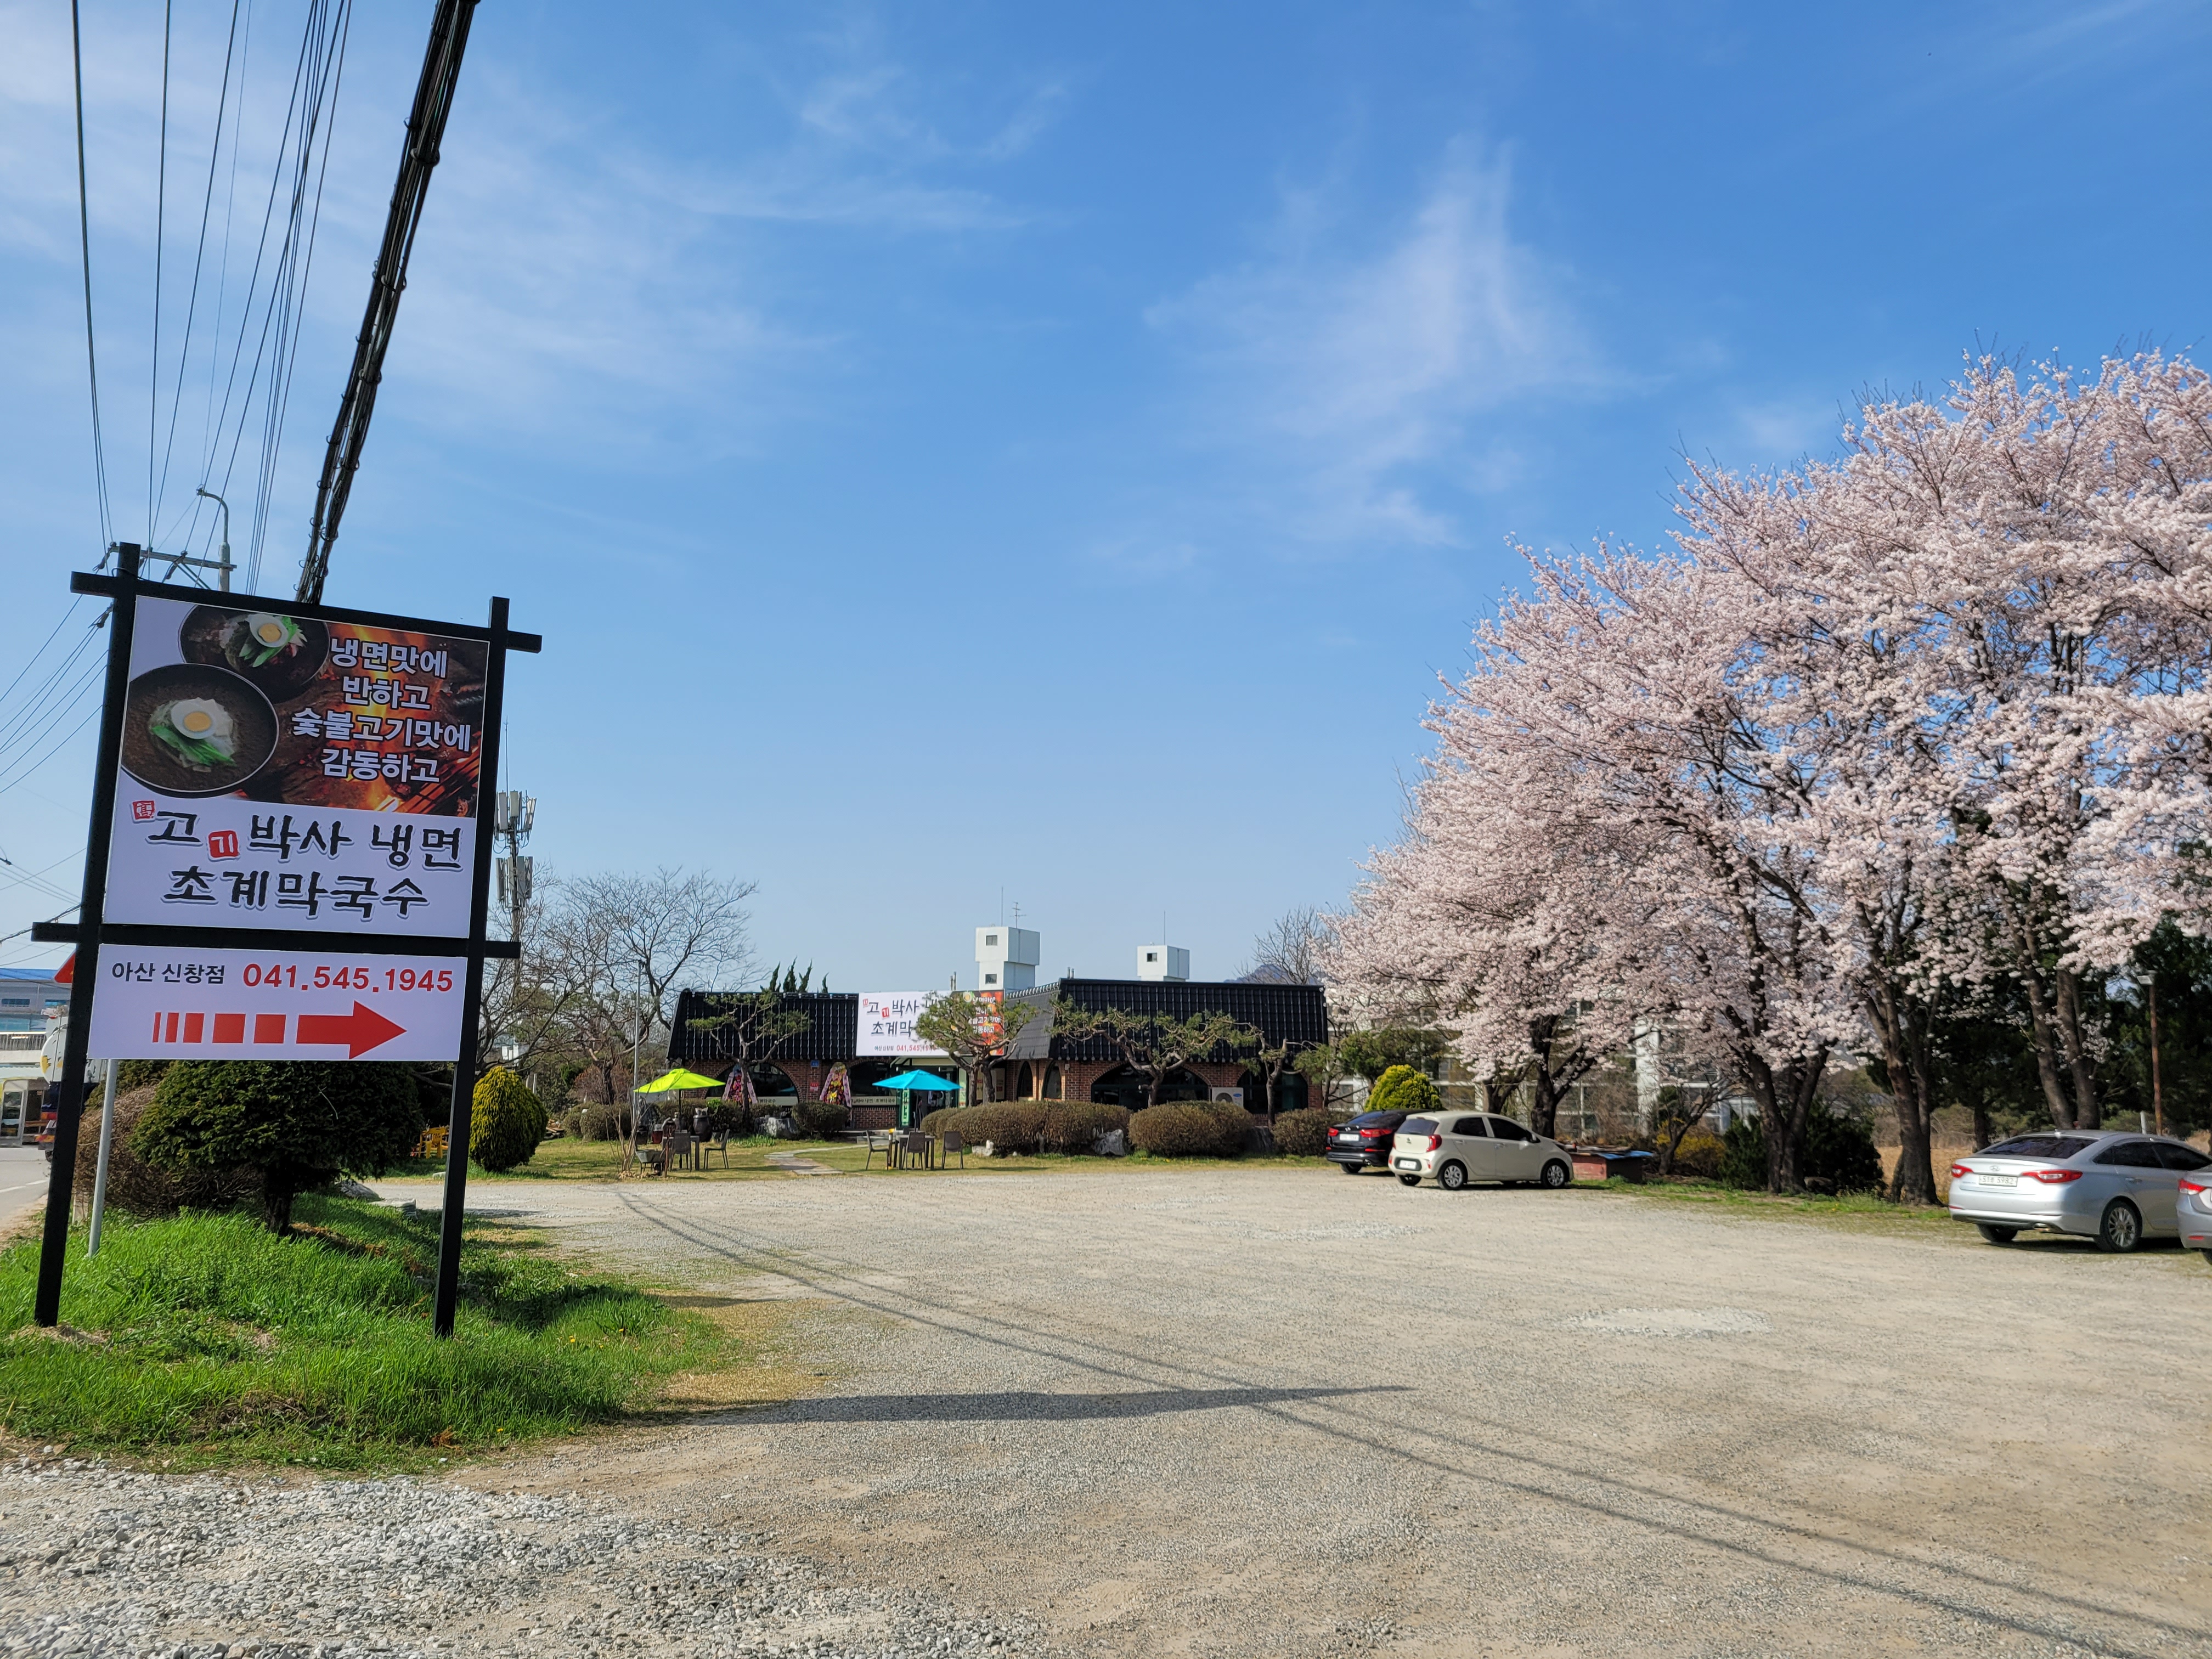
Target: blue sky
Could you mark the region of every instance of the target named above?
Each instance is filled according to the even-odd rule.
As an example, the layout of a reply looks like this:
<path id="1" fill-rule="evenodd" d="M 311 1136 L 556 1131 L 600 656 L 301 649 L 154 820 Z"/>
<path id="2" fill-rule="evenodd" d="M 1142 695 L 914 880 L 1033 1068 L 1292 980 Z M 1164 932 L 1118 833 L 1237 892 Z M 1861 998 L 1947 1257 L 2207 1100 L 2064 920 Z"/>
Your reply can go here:
<path id="1" fill-rule="evenodd" d="M 1018 901 L 1054 971 L 1123 975 L 1162 922 L 1205 978 L 1236 971 L 1255 933 L 1285 908 L 1341 899 L 1367 847 L 1392 835 L 1426 698 L 1518 567 L 1508 543 L 1660 538 L 1681 453 L 1759 467 L 1831 449 L 1840 408 L 1862 388 L 1938 383 L 1976 342 L 2081 362 L 2139 340 L 2193 349 L 2207 325 L 2207 11 L 2183 4 L 1780 7 L 1723 4 L 592 7 L 484 0 L 327 595 L 336 604 L 474 618 L 495 590 L 548 644 L 511 682 L 511 781 L 538 793 L 541 868 L 705 867 L 757 882 L 756 944 L 856 990 L 970 980 L 969 929 Z M 0 4 L 0 479 L 7 498 L 7 648 L 18 658 L 64 617 L 66 572 L 99 556 L 76 250 L 65 5 Z M 365 7 L 352 33 L 264 548 L 262 589 L 289 593 L 382 217 L 429 6 Z M 115 533 L 144 535 L 161 8 L 94 0 L 85 9 L 94 289 Z M 33 743 L 21 719 L 41 665 L 0 707 L 0 933 L 57 911 L 76 890 L 93 735 Z M 177 0 L 167 204 L 165 381 L 197 235 L 229 8 Z M 303 7 L 261 0 L 247 69 L 236 224 L 255 212 Z M 188 535 L 205 414 L 187 392 L 155 544 Z M 18 938 L 0 963 L 52 960 Z"/>

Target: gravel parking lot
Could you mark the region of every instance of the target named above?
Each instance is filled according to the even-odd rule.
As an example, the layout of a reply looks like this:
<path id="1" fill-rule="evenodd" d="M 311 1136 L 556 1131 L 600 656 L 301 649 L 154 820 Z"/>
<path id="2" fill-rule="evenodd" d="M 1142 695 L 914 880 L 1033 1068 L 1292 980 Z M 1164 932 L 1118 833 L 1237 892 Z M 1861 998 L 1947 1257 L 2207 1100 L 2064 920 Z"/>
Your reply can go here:
<path id="1" fill-rule="evenodd" d="M 374 1600 L 356 1595 L 348 1632 L 430 1650 L 1418 1655 L 2172 1654 L 2212 1652 L 2205 1376 L 2212 1375 L 2212 1267 L 2172 1249 L 2107 1258 L 2068 1243 L 1996 1250 L 1951 1235 L 1735 1217 L 1610 1192 L 1413 1191 L 1310 1170 L 953 1175 L 657 1188 L 511 1183 L 478 1188 L 479 1201 L 715 1297 L 783 1299 L 826 1375 L 816 1395 L 503 1460 L 446 1482 L 325 1487 L 376 1493 L 404 1527 L 481 1513 L 527 1566 L 527 1595 L 490 1616 L 431 1594 L 403 1631 L 380 1626 Z M 125 1496 L 0 1471 L 0 1534 L 17 1574 L 0 1639 L 65 1609 L 80 1638 L 101 1626 L 82 1600 L 99 1582 L 106 1595 L 148 1601 L 118 1570 L 71 1589 L 38 1550 L 97 1515 L 206 1488 L 135 1475 Z M 622 1559 L 737 1563 L 674 1577 L 750 1609 L 744 1620 L 592 1623 L 585 1614 L 633 1576 L 600 1541 L 624 1525 L 648 1540 Z M 164 1604 L 185 1607 L 255 1546 L 234 1530 L 163 1567 Z M 781 1570 L 824 1599 L 787 1616 L 744 1601 L 749 1577 Z M 288 1512 L 271 1499 L 218 1511 L 233 1529 L 264 1508 L 273 1529 Z M 252 1617 L 200 1634 L 262 1633 Z"/>

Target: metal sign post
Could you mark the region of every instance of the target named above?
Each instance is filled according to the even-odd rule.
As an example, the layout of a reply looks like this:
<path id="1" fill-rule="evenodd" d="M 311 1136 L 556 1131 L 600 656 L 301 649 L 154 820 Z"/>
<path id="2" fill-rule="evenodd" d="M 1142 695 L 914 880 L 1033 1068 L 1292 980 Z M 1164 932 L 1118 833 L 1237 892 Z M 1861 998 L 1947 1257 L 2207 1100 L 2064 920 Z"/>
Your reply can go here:
<path id="1" fill-rule="evenodd" d="M 79 921 L 34 927 L 34 939 L 75 944 L 76 953 L 34 1316 L 41 1326 L 58 1323 L 87 1057 L 453 1061 L 456 1065 L 434 1321 L 441 1336 L 453 1329 L 484 958 L 519 956 L 519 942 L 485 938 L 493 834 L 484 818 L 497 769 L 506 652 L 539 650 L 538 636 L 509 631 L 507 599 L 494 599 L 488 627 L 475 627 L 274 600 L 282 611 L 247 611 L 255 599 L 143 581 L 139 548 L 119 545 L 115 575 L 76 574 L 72 591 L 112 598 L 107 678 Z"/>

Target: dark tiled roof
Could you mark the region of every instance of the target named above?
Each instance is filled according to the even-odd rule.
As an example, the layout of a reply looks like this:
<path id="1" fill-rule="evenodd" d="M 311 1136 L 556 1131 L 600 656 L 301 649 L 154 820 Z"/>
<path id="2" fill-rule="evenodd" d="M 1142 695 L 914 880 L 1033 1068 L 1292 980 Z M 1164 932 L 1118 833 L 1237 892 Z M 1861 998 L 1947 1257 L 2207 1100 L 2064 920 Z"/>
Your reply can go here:
<path id="1" fill-rule="evenodd" d="M 852 1059 L 857 1044 L 858 994 L 786 993 L 780 997 L 780 1008 L 808 1015 L 808 1027 L 781 1039 L 765 1054 L 757 1051 L 752 1058 L 830 1061 Z M 688 1065 L 726 1063 L 737 1058 L 731 1029 L 701 1025 L 727 1008 L 735 993 L 688 991 L 680 993 L 672 1024 L 668 1058 L 672 1063 Z"/>
<path id="2" fill-rule="evenodd" d="M 1101 1040 L 1069 1042 L 1052 1035 L 1050 1009 L 1060 995 L 1087 1012 L 1111 1008 L 1138 1013 L 1160 1012 L 1181 1019 L 1205 1012 L 1219 1012 L 1258 1028 L 1268 1047 L 1286 1042 L 1297 1048 L 1322 1045 L 1328 1040 L 1326 1004 L 1322 987 L 1249 982 L 1168 981 L 1064 978 L 1054 984 L 1015 996 L 1044 1011 L 1024 1026 L 1007 1051 L 1009 1059 L 1100 1061 L 1119 1060 L 1119 1052 Z"/>

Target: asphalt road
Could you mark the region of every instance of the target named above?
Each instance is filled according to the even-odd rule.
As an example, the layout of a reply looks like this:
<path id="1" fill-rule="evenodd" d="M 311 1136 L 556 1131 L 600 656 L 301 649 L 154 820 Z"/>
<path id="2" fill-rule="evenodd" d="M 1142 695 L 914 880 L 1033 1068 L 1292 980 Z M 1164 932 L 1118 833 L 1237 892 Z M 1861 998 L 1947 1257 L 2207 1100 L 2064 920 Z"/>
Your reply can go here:
<path id="1" fill-rule="evenodd" d="M 0 1146 L 0 1234 L 25 1212 L 42 1204 L 47 1186 L 49 1165 L 41 1151 L 33 1146 Z"/>
<path id="2" fill-rule="evenodd" d="M 1679 1655 L 2212 1653 L 2212 1466 L 2204 1379 L 2212 1374 L 2212 1266 L 2170 1248 L 2118 1259 L 2069 1243 L 1996 1250 L 1956 1234 L 1741 1218 L 1620 1193 L 1402 1189 L 1389 1179 L 1255 1168 L 1210 1173 L 1121 1169 L 1097 1175 L 925 1175 L 682 1186 L 479 1185 L 476 1200 L 735 1309 L 790 1303 L 820 1392 L 459 1477 L 584 1495 L 714 1534 L 763 1534 L 854 1583 L 927 1584 L 959 1604 L 1036 1620 L 1054 1651 L 1107 1654 Z M 431 1188 L 383 1190 L 435 1203 Z"/>

